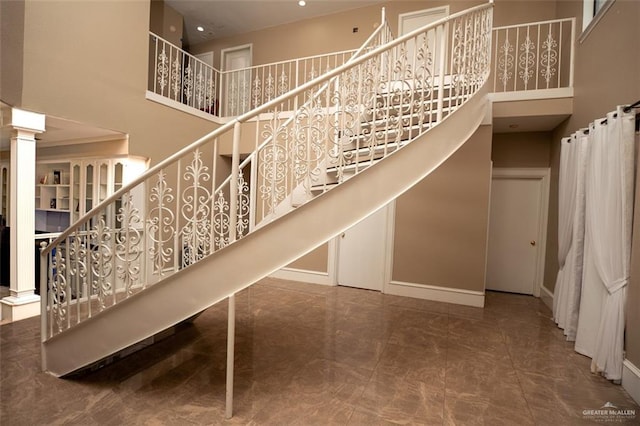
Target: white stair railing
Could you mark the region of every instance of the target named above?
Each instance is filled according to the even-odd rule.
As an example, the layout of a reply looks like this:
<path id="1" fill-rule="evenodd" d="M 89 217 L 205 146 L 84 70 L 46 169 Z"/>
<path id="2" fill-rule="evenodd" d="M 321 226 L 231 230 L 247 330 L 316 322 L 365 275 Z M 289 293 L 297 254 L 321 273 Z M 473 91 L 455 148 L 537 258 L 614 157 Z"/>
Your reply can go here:
<path id="1" fill-rule="evenodd" d="M 564 88 L 573 87 L 575 31 L 575 18 L 567 18 L 526 24 L 497 27 L 493 29 L 494 56 L 493 64 L 493 93 L 509 92 Z"/>
<path id="2" fill-rule="evenodd" d="M 41 257 L 42 337 L 45 341 L 191 265 L 217 253 L 282 215 L 339 185 L 350 176 L 363 171 L 444 120 L 478 91 L 487 80 L 490 70 L 492 3 L 457 13 L 373 49 L 363 48 L 355 58 L 327 73 L 231 121 L 164 160 L 99 204 L 43 249 Z M 232 143 L 231 165 L 219 157 L 220 144 Z M 241 145 L 254 147 L 250 155 L 240 160 Z M 294 201 L 292 195 L 300 191 L 306 198 Z M 238 267 L 251 268 L 251 258 Z M 294 113 L 288 111 L 289 105 L 300 106 Z"/>

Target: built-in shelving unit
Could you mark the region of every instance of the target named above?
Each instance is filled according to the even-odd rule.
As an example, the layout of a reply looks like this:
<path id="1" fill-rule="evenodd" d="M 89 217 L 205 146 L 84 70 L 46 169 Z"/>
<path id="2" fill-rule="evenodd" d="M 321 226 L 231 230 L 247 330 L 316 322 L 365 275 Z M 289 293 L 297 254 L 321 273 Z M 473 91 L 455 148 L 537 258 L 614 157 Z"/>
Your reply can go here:
<path id="1" fill-rule="evenodd" d="M 0 226 L 3 224 L 9 225 L 9 199 L 10 201 L 9 192 L 10 188 L 9 183 L 9 166 L 8 162 L 2 162 L 0 165 Z"/>
<path id="2" fill-rule="evenodd" d="M 145 159 L 130 157 L 122 158 L 85 158 L 67 161 L 48 161 L 38 162 L 36 169 L 36 175 L 37 183 L 35 195 L 36 217 L 36 230 L 50 232 L 62 231 L 127 183 L 146 169 L 147 163 Z M 109 212 L 108 226 L 117 226 L 115 212 Z"/>

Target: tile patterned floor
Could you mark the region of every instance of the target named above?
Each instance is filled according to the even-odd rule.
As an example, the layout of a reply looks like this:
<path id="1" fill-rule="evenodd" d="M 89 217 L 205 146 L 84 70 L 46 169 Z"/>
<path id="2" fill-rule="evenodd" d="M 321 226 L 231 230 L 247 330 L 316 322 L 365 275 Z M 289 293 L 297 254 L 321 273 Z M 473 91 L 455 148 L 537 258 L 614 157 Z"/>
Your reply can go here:
<path id="1" fill-rule="evenodd" d="M 551 313 L 538 298 L 488 292 L 484 309 L 400 297 L 349 288 L 317 286 L 267 278 L 237 295 L 235 407 L 233 419 L 224 421 L 226 326 L 226 302 L 209 309 L 183 330 L 161 342 L 95 372 L 76 379 L 57 379 L 39 371 L 39 324 L 37 318 L 0 326 L 0 424 L 4 426 L 57 424 L 74 425 L 193 425 L 226 424 L 276 425 L 374 425 L 397 424 L 434 425 L 582 425 L 622 420 L 628 424 L 640 424 L 640 409 L 622 388 L 589 373 L 589 359 L 576 354 L 550 319 Z M 638 412 L 638 419 L 598 419 L 583 415 L 583 411 L 601 408 L 606 402 Z"/>

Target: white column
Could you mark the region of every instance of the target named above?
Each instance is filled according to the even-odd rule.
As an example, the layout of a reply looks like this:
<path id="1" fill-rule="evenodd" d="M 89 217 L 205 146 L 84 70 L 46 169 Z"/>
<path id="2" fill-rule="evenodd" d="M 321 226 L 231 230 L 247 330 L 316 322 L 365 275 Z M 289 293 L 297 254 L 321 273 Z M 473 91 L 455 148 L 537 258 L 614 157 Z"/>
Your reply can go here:
<path id="1" fill-rule="evenodd" d="M 7 121 L 7 126 L 11 132 L 10 201 L 10 295 L 0 300 L 2 312 L 2 320 L 14 321 L 38 315 L 40 311 L 40 296 L 34 294 L 35 286 L 35 247 L 34 243 L 35 227 L 35 175 L 36 147 L 35 135 L 45 130 L 45 119 L 44 115 L 12 108 Z"/>

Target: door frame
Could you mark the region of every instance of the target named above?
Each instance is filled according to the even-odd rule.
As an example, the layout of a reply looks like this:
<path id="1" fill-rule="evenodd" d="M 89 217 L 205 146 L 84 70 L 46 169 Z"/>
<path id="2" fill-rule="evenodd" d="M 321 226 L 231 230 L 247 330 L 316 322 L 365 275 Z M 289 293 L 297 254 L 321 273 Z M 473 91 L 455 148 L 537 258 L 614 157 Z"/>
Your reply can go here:
<path id="1" fill-rule="evenodd" d="M 205 52 L 198 54 L 193 55 L 199 60 L 212 67 L 213 69 L 214 59 L 214 52 L 212 51 L 207 51 L 209 52 Z"/>
<path id="2" fill-rule="evenodd" d="M 398 15 L 398 34 L 401 36 L 403 33 L 404 22 L 406 18 L 413 18 L 423 16 L 435 15 L 440 14 L 444 12 L 446 16 L 449 16 L 450 12 L 449 4 L 444 6 L 436 7 L 412 12 L 402 13 Z"/>
<path id="3" fill-rule="evenodd" d="M 534 297 L 540 297 L 541 289 L 544 285 L 544 272 L 546 256 L 547 230 L 548 224 L 550 168 L 507 168 L 493 167 L 491 179 L 492 183 L 494 179 L 538 180 L 541 184 L 541 200 L 539 208 L 539 213 L 541 220 L 538 229 L 537 241 L 539 242 L 539 249 L 536 261 L 535 276 L 535 283 L 533 293 Z M 487 245 L 489 240 L 489 235 L 490 229 L 488 229 L 487 236 Z M 485 289 L 486 287 L 486 278 L 487 268 L 485 268 Z M 491 214 L 491 204 L 489 207 L 489 219 Z M 487 260 L 489 255 L 487 250 Z M 490 195 L 489 200 L 492 200 Z"/>
<path id="4" fill-rule="evenodd" d="M 251 62 L 251 67 L 253 63 L 253 43 L 247 43 L 249 44 L 240 45 L 227 48 L 221 50 L 221 60 L 220 67 L 221 71 L 228 71 L 225 66 L 226 64 L 225 60 L 227 54 L 240 50 L 244 50 L 248 49 Z"/>
<path id="5" fill-rule="evenodd" d="M 247 43 L 249 44 L 240 45 L 227 48 L 221 50 L 220 54 L 221 60 L 220 65 L 221 75 L 226 79 L 226 74 L 229 70 L 226 69 L 226 55 L 235 51 L 248 50 L 249 54 L 249 67 L 253 66 L 253 43 Z M 225 98 L 226 98 L 228 94 L 228 80 L 223 82 L 221 78 L 220 86 L 225 86 L 220 88 L 222 94 L 224 90 Z M 251 84 L 252 76 L 249 76 L 249 89 L 248 100 L 249 104 L 248 107 L 251 111 L 251 97 L 250 93 L 251 89 Z M 220 99 L 221 104 L 220 106 L 222 109 L 222 102 L 224 102 L 224 111 L 228 110 L 228 99 Z"/>
<path id="6" fill-rule="evenodd" d="M 387 293 L 387 289 L 391 281 L 393 264 L 394 240 L 395 218 L 396 200 L 394 199 L 380 209 L 387 209 L 386 220 L 386 224 L 383 230 L 384 234 L 385 255 L 383 277 L 382 289 L 380 290 L 383 294 Z M 341 233 L 330 241 L 329 249 L 328 270 L 332 281 L 332 285 L 336 286 L 339 285 L 338 281 L 338 277 L 340 265 L 340 245 Z"/>

